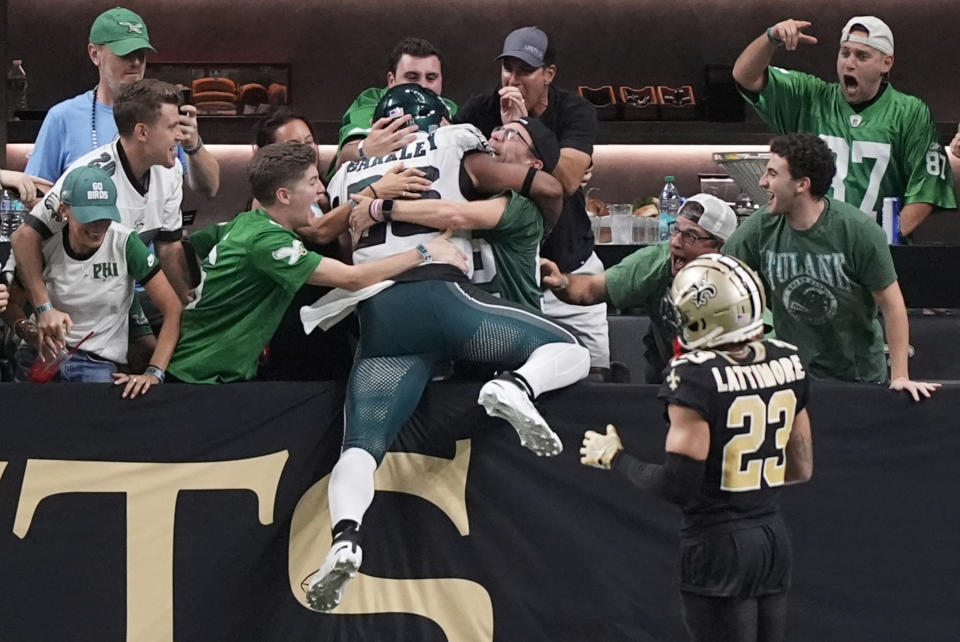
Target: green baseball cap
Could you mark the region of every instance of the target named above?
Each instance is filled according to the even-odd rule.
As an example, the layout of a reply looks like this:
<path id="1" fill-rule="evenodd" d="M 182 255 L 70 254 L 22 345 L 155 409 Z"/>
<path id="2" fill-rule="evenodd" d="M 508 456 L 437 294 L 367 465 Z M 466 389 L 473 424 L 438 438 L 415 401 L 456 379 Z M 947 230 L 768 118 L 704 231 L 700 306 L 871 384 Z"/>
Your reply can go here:
<path id="1" fill-rule="evenodd" d="M 130 53 L 142 49 L 149 49 L 156 52 L 149 40 L 147 28 L 143 20 L 135 13 L 125 8 L 117 7 L 101 13 L 95 20 L 90 31 L 89 42 L 95 44 L 107 44 L 113 52 L 119 56 L 125 56 Z"/>
<path id="2" fill-rule="evenodd" d="M 120 222 L 120 215 L 116 206 L 117 190 L 112 178 L 103 169 L 93 166 L 83 166 L 71 170 L 66 176 L 61 189 L 60 200 L 71 207 L 73 217 L 80 223 L 85 224 L 100 220 L 109 220 Z"/>

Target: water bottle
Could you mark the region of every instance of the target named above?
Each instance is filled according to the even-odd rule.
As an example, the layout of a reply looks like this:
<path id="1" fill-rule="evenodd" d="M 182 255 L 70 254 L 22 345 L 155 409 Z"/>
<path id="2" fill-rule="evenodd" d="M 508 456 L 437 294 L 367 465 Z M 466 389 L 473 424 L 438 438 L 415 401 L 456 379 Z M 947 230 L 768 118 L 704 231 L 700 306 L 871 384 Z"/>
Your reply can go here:
<path id="1" fill-rule="evenodd" d="M 0 242 L 9 242 L 12 234 L 23 221 L 25 209 L 24 204 L 9 190 L 3 188 L 0 200 Z"/>
<path id="2" fill-rule="evenodd" d="M 27 109 L 27 77 L 21 59 L 13 59 L 7 73 L 7 94 L 8 120 L 15 120 L 14 114 L 15 110 L 19 110 Z"/>
<path id="3" fill-rule="evenodd" d="M 665 176 L 665 184 L 661 192 L 658 221 L 659 223 L 659 241 L 668 241 L 673 230 L 676 224 L 676 219 L 681 203 L 681 198 L 677 189 L 674 176 Z"/>

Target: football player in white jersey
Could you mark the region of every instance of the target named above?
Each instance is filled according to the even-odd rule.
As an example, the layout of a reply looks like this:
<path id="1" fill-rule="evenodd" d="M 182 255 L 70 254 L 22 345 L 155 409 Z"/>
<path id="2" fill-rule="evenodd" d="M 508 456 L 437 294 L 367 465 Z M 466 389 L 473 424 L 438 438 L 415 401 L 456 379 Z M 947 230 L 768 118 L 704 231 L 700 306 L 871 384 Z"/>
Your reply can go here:
<path id="1" fill-rule="evenodd" d="M 504 419 L 517 431 L 521 444 L 539 456 L 557 456 L 564 446 L 532 403 L 543 392 L 559 389 L 586 377 L 590 366 L 589 351 L 578 343 L 573 334 L 538 314 L 481 290 L 450 265 L 434 261 L 423 249 L 424 263 L 397 276 L 359 304 L 361 339 L 348 383 L 343 450 L 330 478 L 329 498 L 333 543 L 319 569 L 303 582 L 309 606 L 324 613 L 338 607 L 346 581 L 355 576 L 362 562 L 359 533 L 363 517 L 374 496 L 374 473 L 398 432 L 415 409 L 435 369 L 456 361 L 492 367 L 504 374 L 483 384 L 478 401 L 489 415 Z M 460 183 L 466 160 L 477 159 L 478 173 L 491 164 L 490 174 L 502 181 L 512 177 L 519 192 L 528 192 L 538 180 L 556 180 L 533 168 L 496 162 L 488 153 L 466 156 L 472 151 L 487 151 L 486 139 L 471 125 L 440 127 L 447 110 L 437 95 L 412 83 L 391 88 L 378 105 L 375 117 L 410 115 L 420 129 L 416 140 L 389 156 L 349 162 L 341 168 L 328 187 L 335 205 L 358 191 L 397 161 L 416 164 L 431 181 L 431 190 L 420 196 L 465 201 L 460 185 L 473 183 L 468 176 Z M 377 222 L 359 241 L 354 261 L 361 262 L 414 247 L 440 235 L 442 231 L 417 224 L 391 220 L 391 200 L 376 199 L 369 205 L 369 215 Z M 469 252 L 469 238 L 461 238 Z"/>

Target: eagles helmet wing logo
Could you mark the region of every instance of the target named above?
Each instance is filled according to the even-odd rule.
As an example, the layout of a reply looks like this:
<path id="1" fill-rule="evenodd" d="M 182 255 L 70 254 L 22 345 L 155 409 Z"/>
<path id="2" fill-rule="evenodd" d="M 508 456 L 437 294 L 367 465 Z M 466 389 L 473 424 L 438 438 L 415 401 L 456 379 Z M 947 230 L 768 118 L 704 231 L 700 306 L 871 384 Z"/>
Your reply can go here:
<path id="1" fill-rule="evenodd" d="M 281 261 L 286 260 L 289 266 L 296 264 L 301 257 L 308 253 L 302 242 L 295 239 L 290 247 L 282 247 L 272 252 L 272 257 L 276 260 Z"/>
<path id="2" fill-rule="evenodd" d="M 705 306 L 711 298 L 715 298 L 718 293 L 716 286 L 704 280 L 700 280 L 692 285 L 688 290 L 693 292 L 692 301 L 697 308 Z"/>
<path id="3" fill-rule="evenodd" d="M 127 27 L 127 33 L 131 33 L 142 34 L 143 30 L 143 23 L 132 23 L 124 21 L 118 21 L 118 24 L 121 26 Z"/>

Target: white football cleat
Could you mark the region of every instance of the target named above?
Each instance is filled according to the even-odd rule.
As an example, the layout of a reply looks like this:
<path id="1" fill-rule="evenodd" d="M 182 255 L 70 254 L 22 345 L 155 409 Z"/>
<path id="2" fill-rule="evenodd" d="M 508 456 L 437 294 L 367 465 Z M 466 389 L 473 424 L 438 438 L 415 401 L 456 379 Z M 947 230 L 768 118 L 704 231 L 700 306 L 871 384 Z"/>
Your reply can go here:
<path id="1" fill-rule="evenodd" d="M 358 543 L 345 539 L 333 543 L 324 560 L 319 570 L 314 573 L 305 580 L 307 602 L 312 609 L 321 612 L 329 612 L 338 606 L 341 600 L 344 587 L 349 579 L 355 576 L 362 562 L 362 551 Z"/>
<path id="2" fill-rule="evenodd" d="M 484 408 L 489 416 L 502 418 L 512 425 L 518 434 L 521 444 L 539 456 L 554 456 L 560 454 L 563 448 L 562 442 L 556 433 L 552 430 L 526 394 L 520 387 L 508 380 L 500 378 L 488 381 L 481 389 L 477 403 Z"/>

